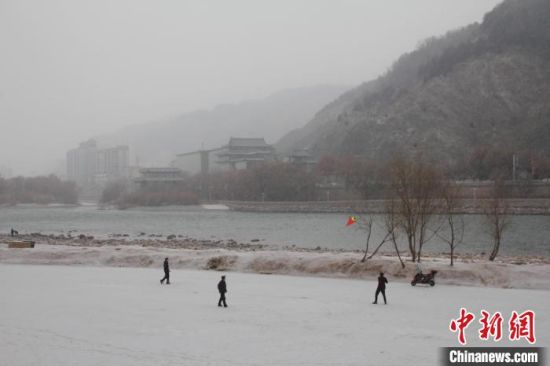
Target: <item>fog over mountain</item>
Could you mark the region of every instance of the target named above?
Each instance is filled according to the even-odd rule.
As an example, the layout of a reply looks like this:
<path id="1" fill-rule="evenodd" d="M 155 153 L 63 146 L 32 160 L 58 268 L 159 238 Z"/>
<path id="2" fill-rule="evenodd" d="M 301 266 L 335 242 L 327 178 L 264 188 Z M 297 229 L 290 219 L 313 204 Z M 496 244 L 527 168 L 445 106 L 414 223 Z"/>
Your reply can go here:
<path id="1" fill-rule="evenodd" d="M 112 134 L 99 136 L 97 140 L 101 146 L 110 146 L 125 144 L 131 146 L 131 164 L 139 163 L 140 166 L 167 166 L 176 154 L 198 150 L 216 148 L 226 144 L 230 136 L 245 137 L 264 137 L 268 143 L 273 143 L 289 131 L 303 125 L 313 117 L 317 111 L 346 91 L 350 87 L 323 85 L 317 87 L 289 89 L 274 94 L 266 98 L 246 101 L 241 103 L 221 105 L 208 110 L 202 110 L 159 121 L 125 127 Z"/>
<path id="2" fill-rule="evenodd" d="M 125 126 L 165 120 L 198 110 L 209 110 L 220 104 L 237 104 L 246 100 L 261 99 L 281 90 L 319 85 L 355 85 L 383 74 L 401 53 L 413 50 L 421 40 L 481 19 L 499 0 L 434 0 L 356 1 L 281 0 L 277 1 L 237 0 L 233 1 L 201 0 L 152 2 L 147 0 L 48 0 L 2 0 L 0 4 L 0 42 L 2 49 L 0 66 L 0 172 L 29 175 L 64 171 L 66 151 L 92 136 L 109 134 Z"/>

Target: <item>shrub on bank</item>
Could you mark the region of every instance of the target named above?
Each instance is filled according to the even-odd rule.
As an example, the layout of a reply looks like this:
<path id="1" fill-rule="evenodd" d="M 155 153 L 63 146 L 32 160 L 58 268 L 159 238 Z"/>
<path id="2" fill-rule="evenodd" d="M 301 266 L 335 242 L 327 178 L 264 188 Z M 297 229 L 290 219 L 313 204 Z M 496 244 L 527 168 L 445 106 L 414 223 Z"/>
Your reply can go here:
<path id="1" fill-rule="evenodd" d="M 47 204 L 53 203 L 74 204 L 78 203 L 78 196 L 76 184 L 70 181 L 64 181 L 53 175 L 48 176 L 28 177 L 18 177 L 7 179 L 0 177 L 0 204 L 13 204 L 24 203 Z"/>

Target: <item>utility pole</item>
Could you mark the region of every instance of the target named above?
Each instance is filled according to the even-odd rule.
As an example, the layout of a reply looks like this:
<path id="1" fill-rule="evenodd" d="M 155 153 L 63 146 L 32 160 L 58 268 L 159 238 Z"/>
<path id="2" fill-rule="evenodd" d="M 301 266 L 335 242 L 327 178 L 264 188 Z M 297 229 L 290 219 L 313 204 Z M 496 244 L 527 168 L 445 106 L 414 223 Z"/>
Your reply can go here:
<path id="1" fill-rule="evenodd" d="M 201 168 L 200 185 L 200 189 L 201 199 L 210 201 L 209 172 L 209 155 L 210 151 L 201 150 L 200 153 Z"/>
<path id="2" fill-rule="evenodd" d="M 517 155 L 515 154 L 513 154 L 512 158 L 513 162 L 512 160 L 513 167 L 512 165 L 513 171 L 513 182 L 517 181 L 516 180 L 516 176 L 517 162 Z"/>

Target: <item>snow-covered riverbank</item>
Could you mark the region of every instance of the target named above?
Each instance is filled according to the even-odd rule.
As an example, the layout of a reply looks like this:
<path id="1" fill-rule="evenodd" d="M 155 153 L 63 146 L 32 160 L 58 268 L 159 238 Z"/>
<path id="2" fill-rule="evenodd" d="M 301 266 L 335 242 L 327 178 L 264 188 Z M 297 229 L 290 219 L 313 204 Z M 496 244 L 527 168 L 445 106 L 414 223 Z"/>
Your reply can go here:
<path id="1" fill-rule="evenodd" d="M 62 245 L 39 244 L 33 249 L 8 249 L 6 245 L 0 245 L 0 263 L 23 264 L 76 265 L 122 267 L 138 267 L 161 268 L 163 259 L 168 256 L 174 269 L 215 270 L 259 273 L 264 274 L 280 274 L 348 278 L 375 278 L 379 271 L 384 271 L 395 280 L 401 282 L 409 282 L 416 271 L 416 265 L 408 261 L 403 269 L 396 257 L 386 256 L 378 256 L 364 263 L 359 262 L 362 256 L 359 252 L 350 252 L 271 250 L 253 246 L 220 246 L 206 247 L 201 244 L 180 247 L 164 242 L 168 247 L 153 245 L 139 245 L 120 241 L 118 245 L 109 240 L 108 244 L 100 245 L 92 243 L 66 242 Z M 443 284 L 512 288 L 550 289 L 550 265 L 547 257 L 503 257 L 494 262 L 490 262 L 479 256 L 462 256 L 456 261 L 455 266 L 450 267 L 448 258 L 438 257 L 425 257 L 422 264 L 424 271 L 438 270 L 435 282 Z"/>
<path id="2" fill-rule="evenodd" d="M 235 273 L 227 273 L 229 308 L 218 308 L 216 286 L 220 272 L 172 270 L 172 286 L 161 286 L 158 281 L 162 275 L 160 269 L 11 265 L 1 264 L 0 271 L 0 363 L 11 366 L 34 365 L 115 365 L 120 366 L 161 365 L 438 365 L 439 347 L 458 345 L 457 336 L 448 330 L 450 320 L 457 317 L 461 306 L 478 315 L 481 309 L 500 311 L 507 316 L 514 310 L 533 309 L 537 315 L 537 346 L 548 346 L 550 338 L 550 291 L 519 290 L 437 285 L 433 287 L 412 287 L 405 283 L 395 283 L 391 277 L 387 292 L 389 305 L 371 305 L 376 282 L 361 280 L 300 277 Z M 468 344 L 473 346 L 490 345 L 495 343 L 478 341 L 475 326 L 467 332 Z M 512 345 L 508 340 L 502 340 L 498 346 Z M 520 340 L 515 346 L 527 346 L 526 341 Z"/>

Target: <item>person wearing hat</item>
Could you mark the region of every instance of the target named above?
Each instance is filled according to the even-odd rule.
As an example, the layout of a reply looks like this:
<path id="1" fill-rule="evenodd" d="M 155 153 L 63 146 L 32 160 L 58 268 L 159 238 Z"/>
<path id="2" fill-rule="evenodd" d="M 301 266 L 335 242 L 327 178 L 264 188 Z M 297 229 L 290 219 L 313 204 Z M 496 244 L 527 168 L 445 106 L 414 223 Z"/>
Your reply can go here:
<path id="1" fill-rule="evenodd" d="M 163 284 L 166 279 L 166 284 L 170 284 L 169 274 L 170 272 L 168 260 L 168 258 L 165 258 L 164 263 L 164 270 L 165 276 L 160 281 L 161 284 Z"/>
<path id="2" fill-rule="evenodd" d="M 375 296 L 375 300 L 372 304 L 377 304 L 377 300 L 379 293 L 382 293 L 384 299 L 384 303 L 387 304 L 385 292 L 386 284 L 388 281 L 383 272 L 380 272 L 380 274 L 378 278 L 378 286 L 376 290 Z"/>
<path id="3" fill-rule="evenodd" d="M 223 306 L 226 307 L 227 307 L 225 295 L 226 291 L 227 293 L 227 288 L 224 274 L 223 276 L 222 274 L 221 279 L 217 286 L 218 290 L 220 294 L 220 297 L 218 302 L 218 306 L 221 307 L 223 302 Z"/>

